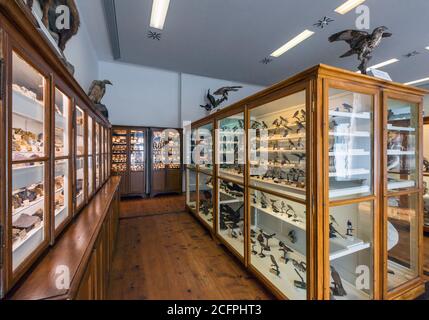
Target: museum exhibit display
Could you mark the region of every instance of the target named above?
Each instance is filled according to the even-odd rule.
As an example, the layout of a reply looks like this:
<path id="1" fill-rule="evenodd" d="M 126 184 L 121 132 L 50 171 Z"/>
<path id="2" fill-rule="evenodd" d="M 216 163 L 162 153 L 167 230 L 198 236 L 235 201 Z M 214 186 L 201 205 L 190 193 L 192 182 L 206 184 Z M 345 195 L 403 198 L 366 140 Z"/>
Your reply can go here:
<path id="1" fill-rule="evenodd" d="M 198 148 L 198 129 L 208 123 L 215 123 L 218 130 L 213 136 L 216 142 L 213 158 L 218 162 L 205 163 L 198 149 L 186 170 L 187 207 L 229 250 L 278 297 L 284 299 L 366 300 L 371 299 L 413 299 L 424 292 L 422 249 L 424 217 L 422 200 L 427 192 L 421 172 L 424 168 L 423 153 L 423 121 L 422 114 L 424 90 L 324 65 L 318 65 L 193 123 L 190 135 L 196 139 L 190 145 Z M 209 223 L 212 206 L 215 223 L 213 232 Z"/>
<path id="2" fill-rule="evenodd" d="M 3 241 L 0 250 L 1 271 L 0 276 L 0 298 L 4 296 L 36 267 L 45 253 L 56 246 L 57 240 L 68 233 L 67 227 L 74 222 L 90 203 L 89 196 L 93 196 L 108 179 L 107 173 L 96 190 L 93 184 L 94 178 L 92 136 L 94 132 L 93 124 L 96 120 L 107 135 L 110 124 L 94 107 L 89 99 L 44 38 L 36 29 L 35 21 L 22 5 L 14 1 L 0 2 L 0 86 L 1 96 L 0 113 L 2 130 L 0 136 L 2 170 L 0 174 L 1 186 L 0 235 Z M 106 201 L 106 205 L 110 207 L 111 200 Z M 115 186 L 111 185 L 113 195 Z M 32 35 L 24 37 L 24 33 Z"/>
<path id="3" fill-rule="evenodd" d="M 423 195 L 424 217 L 424 232 L 429 233 L 429 139 L 426 137 L 429 137 L 429 117 L 425 117 L 424 120 L 423 131 L 423 135 L 424 139 L 423 140 Z"/>

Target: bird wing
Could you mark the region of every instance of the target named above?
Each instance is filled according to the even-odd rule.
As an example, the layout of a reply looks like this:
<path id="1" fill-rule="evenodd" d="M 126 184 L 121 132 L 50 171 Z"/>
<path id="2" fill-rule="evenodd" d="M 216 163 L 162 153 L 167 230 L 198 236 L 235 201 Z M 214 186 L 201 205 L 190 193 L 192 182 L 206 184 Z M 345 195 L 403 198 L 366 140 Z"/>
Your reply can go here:
<path id="1" fill-rule="evenodd" d="M 353 46 L 364 38 L 369 36 L 369 33 L 364 31 L 354 30 L 345 30 L 340 32 L 339 32 L 329 37 L 329 41 L 331 42 L 340 41 L 344 41 L 348 43 L 351 47 L 355 47 Z"/>
<path id="2" fill-rule="evenodd" d="M 216 100 L 214 98 L 210 93 L 210 89 L 207 94 L 207 98 L 212 106 L 215 107 L 217 104 Z"/>

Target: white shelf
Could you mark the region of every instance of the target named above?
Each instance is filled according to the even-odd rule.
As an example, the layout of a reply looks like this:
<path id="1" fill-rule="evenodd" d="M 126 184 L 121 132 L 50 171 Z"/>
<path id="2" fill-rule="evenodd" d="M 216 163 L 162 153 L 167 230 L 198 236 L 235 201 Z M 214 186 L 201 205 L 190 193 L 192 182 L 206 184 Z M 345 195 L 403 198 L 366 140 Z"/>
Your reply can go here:
<path id="1" fill-rule="evenodd" d="M 13 103 L 13 113 L 32 120 L 43 124 L 44 118 L 44 106 L 37 101 L 30 98 L 14 90 L 13 91 L 13 97 L 12 95 Z"/>
<path id="2" fill-rule="evenodd" d="M 416 130 L 415 128 L 409 127 L 405 127 L 393 126 L 392 124 L 388 124 L 387 127 L 388 130 L 395 131 L 400 131 L 411 132 L 415 132 Z"/>
<path id="3" fill-rule="evenodd" d="M 387 150 L 387 155 L 415 155 L 415 151 L 409 151 L 393 150 Z"/>
<path id="4" fill-rule="evenodd" d="M 371 153 L 362 149 L 352 149 L 348 151 L 337 151 L 329 152 L 329 156 L 333 157 L 340 156 L 369 156 L 370 154 Z"/>
<path id="5" fill-rule="evenodd" d="M 337 189 L 331 189 L 329 192 L 329 196 L 331 199 L 334 198 L 347 196 L 360 194 L 362 193 L 366 193 L 370 191 L 370 187 L 368 186 L 358 186 L 360 187 L 356 187 Z"/>
<path id="6" fill-rule="evenodd" d="M 219 178 L 223 179 L 222 178 L 222 177 L 227 178 L 235 182 L 237 182 L 237 184 L 243 184 L 244 179 L 244 175 L 239 175 L 239 174 L 228 171 L 225 171 L 225 169 L 219 169 Z"/>
<path id="7" fill-rule="evenodd" d="M 350 170 L 345 170 L 344 173 L 340 174 L 336 172 L 331 172 L 329 173 L 329 177 L 345 177 L 359 175 L 365 175 L 370 173 L 370 171 L 366 169 L 348 169 Z"/>
<path id="8" fill-rule="evenodd" d="M 369 112 L 355 113 L 346 112 L 336 111 L 329 111 L 329 116 L 332 117 L 340 117 L 351 118 L 366 119 L 370 119 L 371 116 Z"/>
<path id="9" fill-rule="evenodd" d="M 329 136 L 348 137 L 370 137 L 370 133 L 368 132 L 360 131 L 357 131 L 353 132 L 329 132 Z"/>
<path id="10" fill-rule="evenodd" d="M 31 202 L 26 206 L 21 207 L 17 209 L 16 210 L 12 209 L 12 216 L 14 216 L 22 213 L 31 214 L 36 212 L 37 210 L 45 208 L 44 207 L 44 197 L 40 197 L 35 200 L 36 201 Z M 32 213 L 28 212 L 31 208 L 31 212 Z"/>
<path id="11" fill-rule="evenodd" d="M 36 185 L 43 182 L 44 174 L 44 165 L 36 165 L 32 166 L 27 166 L 17 167 L 13 169 L 12 190 L 17 190 L 25 188 L 34 185 Z"/>
<path id="12" fill-rule="evenodd" d="M 285 214 L 277 213 L 273 212 L 272 210 L 267 208 L 263 208 L 259 205 L 256 205 L 252 203 L 251 206 L 265 213 L 278 219 L 304 231 L 306 230 L 306 226 L 305 222 L 296 222 L 294 221 Z M 305 218 L 299 217 L 303 220 Z"/>
<path id="13" fill-rule="evenodd" d="M 13 252 L 17 251 L 20 248 L 27 242 L 31 241 L 31 239 L 35 236 L 41 231 L 42 231 L 44 226 L 42 220 L 40 224 L 38 227 L 34 228 L 28 232 L 24 238 L 16 241 L 16 242 L 13 243 Z"/>
<path id="14" fill-rule="evenodd" d="M 407 180 L 403 180 L 405 181 L 388 182 L 388 188 L 389 190 L 396 189 L 407 188 L 411 188 L 415 186 L 415 182 L 413 181 Z"/>
<path id="15" fill-rule="evenodd" d="M 302 154 L 306 153 L 306 150 L 304 149 L 300 149 L 296 150 L 286 149 L 281 148 L 279 149 L 275 149 L 277 150 L 271 149 L 263 149 L 257 150 L 260 152 L 277 153 L 281 152 L 282 153 L 295 153 Z"/>
<path id="16" fill-rule="evenodd" d="M 352 237 L 347 237 L 347 239 L 342 238 L 338 237 L 330 239 L 330 261 L 333 261 L 342 257 L 370 248 L 370 243 L 366 243 L 359 239 Z"/>

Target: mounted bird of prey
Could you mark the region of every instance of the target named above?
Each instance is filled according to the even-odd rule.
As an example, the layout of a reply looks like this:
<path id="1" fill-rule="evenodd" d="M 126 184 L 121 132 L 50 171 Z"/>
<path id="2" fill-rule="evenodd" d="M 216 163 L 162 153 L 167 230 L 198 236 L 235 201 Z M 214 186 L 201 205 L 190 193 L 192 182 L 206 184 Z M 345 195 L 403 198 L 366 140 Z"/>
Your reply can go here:
<path id="1" fill-rule="evenodd" d="M 241 90 L 242 86 L 230 86 L 226 87 L 223 87 L 215 91 L 213 95 L 211 93 L 209 89 L 206 98 L 208 103 L 205 105 L 200 105 L 200 106 L 208 111 L 210 111 L 218 107 L 224 102 L 228 100 L 230 91 L 231 92 L 237 92 L 240 88 Z M 218 99 L 217 99 L 213 96 L 222 96 L 222 98 Z"/>
<path id="2" fill-rule="evenodd" d="M 340 41 L 344 41 L 349 44 L 351 49 L 340 57 L 341 58 L 351 56 L 355 54 L 358 55 L 358 59 L 361 63 L 358 67 L 362 74 L 367 74 L 367 66 L 370 59 L 372 58 L 371 54 L 375 48 L 379 46 L 381 42 L 382 38 L 392 37 L 392 34 L 385 32 L 388 28 L 384 26 L 377 27 L 370 35 L 368 32 L 357 30 L 347 30 L 339 32 L 329 37 L 330 42 Z"/>
<path id="3" fill-rule="evenodd" d="M 90 100 L 96 104 L 100 104 L 103 97 L 104 97 L 106 90 L 106 85 L 112 85 L 112 83 L 108 80 L 94 80 L 92 83 L 88 92 L 88 97 L 89 95 Z"/>

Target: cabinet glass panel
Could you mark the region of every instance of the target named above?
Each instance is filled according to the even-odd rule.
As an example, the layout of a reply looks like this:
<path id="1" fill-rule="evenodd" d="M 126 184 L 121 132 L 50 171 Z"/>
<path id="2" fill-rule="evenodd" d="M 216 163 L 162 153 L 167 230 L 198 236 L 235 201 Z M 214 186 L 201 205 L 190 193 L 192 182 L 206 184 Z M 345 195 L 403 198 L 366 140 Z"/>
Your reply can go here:
<path id="1" fill-rule="evenodd" d="M 76 152 L 77 156 L 84 155 L 85 149 L 85 139 L 84 135 L 85 121 L 84 113 L 81 108 L 77 107 L 76 108 Z"/>
<path id="2" fill-rule="evenodd" d="M 212 156 L 213 150 L 213 126 L 211 123 L 206 125 L 199 128 L 198 131 L 198 144 L 199 148 L 198 157 L 199 169 L 206 172 L 211 173 L 213 172 L 213 154 Z"/>
<path id="3" fill-rule="evenodd" d="M 196 164 L 198 156 L 196 149 L 196 143 L 198 138 L 197 136 L 198 132 L 196 128 L 191 130 L 185 130 L 184 133 L 184 141 L 185 145 L 184 146 L 185 150 L 184 157 L 185 155 L 184 163 L 188 166 L 186 167 L 194 169 Z"/>
<path id="4" fill-rule="evenodd" d="M 387 286 L 390 291 L 418 276 L 418 255 L 419 223 L 418 210 L 419 204 L 418 197 L 418 193 L 410 195 L 395 196 L 388 198 L 388 225 L 387 229 L 388 271 L 387 276 L 388 280 Z"/>
<path id="5" fill-rule="evenodd" d="M 131 130 L 130 135 L 130 149 L 131 153 L 130 158 L 131 163 L 130 166 L 131 171 L 136 172 L 141 172 L 145 170 L 145 131 Z"/>
<path id="6" fill-rule="evenodd" d="M 93 172 L 94 174 L 93 165 L 94 165 L 93 160 L 93 156 L 89 156 L 88 159 L 88 194 L 91 195 L 93 194 L 94 190 L 94 186 L 93 179 L 94 179 Z"/>
<path id="7" fill-rule="evenodd" d="M 45 78 L 22 59 L 14 52 L 12 59 L 13 64 L 12 69 L 13 84 L 12 82 L 12 161 L 19 161 L 38 158 L 45 156 L 45 139 L 44 135 L 45 113 L 45 87 L 46 83 Z"/>
<path id="8" fill-rule="evenodd" d="M 166 168 L 175 169 L 179 169 L 181 164 L 181 141 L 180 134 L 177 130 L 171 129 L 167 129 L 165 130 L 153 131 L 152 143 L 153 153 L 152 162 L 153 170 L 160 170 Z"/>
<path id="9" fill-rule="evenodd" d="M 127 151 L 127 130 L 113 130 L 112 135 L 112 170 L 115 174 L 119 173 L 123 173 L 127 171 L 128 156 Z"/>
<path id="10" fill-rule="evenodd" d="M 245 153 L 246 149 L 245 145 L 244 112 L 236 115 L 222 119 L 218 123 L 218 138 L 217 142 L 218 146 L 218 153 L 219 175 L 220 176 L 242 182 L 244 181 L 245 157 Z"/>
<path id="11" fill-rule="evenodd" d="M 196 172 L 192 170 L 187 169 L 186 172 L 186 181 L 187 185 L 186 190 L 186 203 L 189 208 L 196 212 L 197 191 L 196 178 Z"/>
<path id="12" fill-rule="evenodd" d="M 69 154 L 69 113 L 71 103 L 69 98 L 59 90 L 55 89 L 55 157 L 68 156 Z"/>
<path id="13" fill-rule="evenodd" d="M 250 110 L 249 150 L 250 168 L 250 185 L 286 194 L 304 199 L 306 186 L 306 92 L 302 91 Z"/>
<path id="14" fill-rule="evenodd" d="M 69 187 L 69 160 L 65 159 L 66 160 L 61 160 L 55 161 L 55 199 L 54 197 L 55 205 L 55 230 L 67 219 L 70 214 L 69 201 L 70 192 Z"/>
<path id="15" fill-rule="evenodd" d="M 306 248 L 307 244 L 306 223 L 306 206 L 302 204 L 298 203 L 275 196 L 266 192 L 250 189 L 250 206 L 251 228 L 250 232 L 251 246 L 251 265 L 257 269 L 265 278 L 282 292 L 288 299 L 301 300 L 307 299 L 307 267 Z"/>
<path id="16" fill-rule="evenodd" d="M 429 230 L 429 176 L 424 175 L 423 180 L 424 192 L 423 196 L 424 216 L 424 225 L 427 230 Z"/>
<path id="17" fill-rule="evenodd" d="M 373 233 L 374 235 L 373 220 L 374 210 L 372 202 L 362 202 L 345 205 L 332 207 L 330 209 L 329 234 L 329 250 L 331 299 L 340 300 L 364 300 L 373 298 L 374 273 L 373 256 Z"/>
<path id="18" fill-rule="evenodd" d="M 88 155 L 93 155 L 93 120 L 89 115 L 88 118 Z"/>
<path id="19" fill-rule="evenodd" d="M 244 215 L 245 211 L 244 192 L 244 186 L 231 182 L 220 179 L 218 181 L 218 200 L 219 198 L 218 209 L 219 214 L 218 221 L 218 235 L 222 238 L 243 257 L 244 255 L 244 234 L 243 230 L 244 226 Z"/>
<path id="20" fill-rule="evenodd" d="M 75 192 L 76 196 L 76 205 L 78 208 L 83 204 L 84 200 L 85 187 L 84 178 L 84 159 L 85 158 L 81 157 L 76 159 L 76 188 Z"/>
<path id="21" fill-rule="evenodd" d="M 16 270 L 25 260 L 30 255 L 34 252 L 45 239 L 44 232 L 46 218 L 45 195 L 45 186 L 44 182 L 45 170 L 45 164 L 40 162 L 30 166 L 22 164 L 12 166 L 12 195 L 11 200 L 12 204 L 12 260 L 13 270 Z"/>
<path id="22" fill-rule="evenodd" d="M 417 104 L 396 100 L 388 99 L 387 132 L 388 130 L 387 145 L 387 154 L 388 190 L 399 190 L 416 187 L 418 179 L 418 161 L 417 147 L 419 143 L 418 139 L 419 135 L 418 131 L 419 117 L 418 111 L 419 109 Z"/>
<path id="23" fill-rule="evenodd" d="M 96 187 L 97 189 L 100 185 L 100 156 L 98 155 L 96 155 L 95 160 L 95 179 Z"/>
<path id="24" fill-rule="evenodd" d="M 373 157 L 374 129 L 373 96 L 369 95 L 342 90 L 334 89 L 329 89 L 329 96 L 329 196 L 331 200 L 347 199 L 352 198 L 361 197 L 373 194 Z"/>
<path id="25" fill-rule="evenodd" d="M 214 222 L 213 224 L 214 218 L 213 214 L 214 206 L 213 200 L 214 198 L 213 187 L 213 183 L 212 176 L 200 173 L 199 174 L 199 210 L 198 214 L 213 230 Z"/>
<path id="26" fill-rule="evenodd" d="M 97 122 L 95 125 L 95 152 L 98 156 L 100 153 L 100 126 Z"/>

